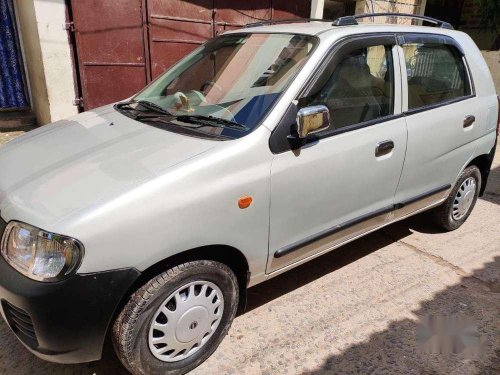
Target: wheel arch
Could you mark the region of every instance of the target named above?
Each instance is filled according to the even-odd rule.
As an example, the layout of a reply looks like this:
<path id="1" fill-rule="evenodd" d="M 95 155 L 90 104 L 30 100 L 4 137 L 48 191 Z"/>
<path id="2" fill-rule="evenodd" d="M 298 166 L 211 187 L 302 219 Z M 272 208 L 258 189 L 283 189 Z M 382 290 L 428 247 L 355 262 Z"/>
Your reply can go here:
<path id="1" fill-rule="evenodd" d="M 236 248 L 228 245 L 216 244 L 218 245 L 208 245 L 187 250 L 168 257 L 152 265 L 143 271 L 140 276 L 132 285 L 122 299 L 116 310 L 112 321 L 114 321 L 129 299 L 132 294 L 149 280 L 155 276 L 168 269 L 175 266 L 189 261 L 202 260 L 210 260 L 217 261 L 226 265 L 234 272 L 237 278 L 239 286 L 239 299 L 238 314 L 244 312 L 246 305 L 247 287 L 250 274 L 248 261 L 242 252 Z"/>
<path id="2" fill-rule="evenodd" d="M 480 189 L 479 196 L 483 195 L 486 188 L 488 178 L 491 168 L 495 151 L 495 145 L 489 153 L 480 155 L 471 160 L 468 164 L 464 169 L 468 167 L 473 165 L 477 167 L 480 171 L 481 175 L 481 185 Z"/>

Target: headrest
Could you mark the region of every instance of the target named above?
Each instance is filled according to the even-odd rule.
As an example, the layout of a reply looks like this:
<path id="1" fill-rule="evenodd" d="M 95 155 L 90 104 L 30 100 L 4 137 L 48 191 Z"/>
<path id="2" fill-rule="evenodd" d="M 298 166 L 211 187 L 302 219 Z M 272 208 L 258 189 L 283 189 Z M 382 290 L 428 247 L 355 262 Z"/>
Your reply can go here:
<path id="1" fill-rule="evenodd" d="M 338 78 L 348 83 L 353 87 L 367 87 L 371 85 L 371 78 L 370 69 L 366 61 L 366 57 L 363 55 L 356 55 L 347 57 L 339 66 L 338 69 L 339 73 Z"/>

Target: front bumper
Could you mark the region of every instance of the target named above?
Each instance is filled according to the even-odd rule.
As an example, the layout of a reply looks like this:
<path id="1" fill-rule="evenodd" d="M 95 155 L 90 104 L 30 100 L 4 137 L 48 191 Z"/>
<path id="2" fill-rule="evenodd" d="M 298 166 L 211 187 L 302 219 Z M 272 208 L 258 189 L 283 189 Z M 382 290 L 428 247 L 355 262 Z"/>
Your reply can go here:
<path id="1" fill-rule="evenodd" d="M 0 255 L 0 309 L 6 322 L 22 343 L 37 356 L 48 361 L 62 363 L 82 363 L 100 359 L 104 340 L 110 323 L 117 307 L 127 291 L 140 274 L 137 270 L 130 268 L 91 274 L 75 275 L 63 281 L 55 283 L 45 283 L 32 280 L 15 271 Z"/>

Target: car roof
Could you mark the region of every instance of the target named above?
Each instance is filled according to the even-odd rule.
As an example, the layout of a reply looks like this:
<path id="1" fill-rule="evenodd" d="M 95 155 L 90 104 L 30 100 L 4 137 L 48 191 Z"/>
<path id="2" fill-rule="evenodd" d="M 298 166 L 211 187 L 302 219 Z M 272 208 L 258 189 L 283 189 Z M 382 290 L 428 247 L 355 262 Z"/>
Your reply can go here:
<path id="1" fill-rule="evenodd" d="M 458 32 L 457 31 L 433 26 L 421 26 L 406 24 L 392 24 L 382 23 L 362 22 L 357 25 L 339 26 L 333 26 L 331 21 L 323 21 L 297 22 L 260 25 L 246 27 L 226 32 L 225 34 L 236 33 L 287 33 L 313 35 L 320 35 L 340 33 L 357 34 L 376 32 L 421 32 L 437 34 L 450 35 Z"/>

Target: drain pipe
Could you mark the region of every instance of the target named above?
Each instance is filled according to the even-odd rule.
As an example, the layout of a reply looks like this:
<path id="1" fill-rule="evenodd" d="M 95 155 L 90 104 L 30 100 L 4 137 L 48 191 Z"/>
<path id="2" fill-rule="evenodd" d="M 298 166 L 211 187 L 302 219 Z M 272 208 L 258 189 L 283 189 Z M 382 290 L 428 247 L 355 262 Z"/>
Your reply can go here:
<path id="1" fill-rule="evenodd" d="M 371 6 L 371 12 L 372 14 L 376 13 L 374 11 L 374 0 L 370 0 Z M 373 23 L 374 21 L 374 17 L 372 15 L 371 19 Z"/>

